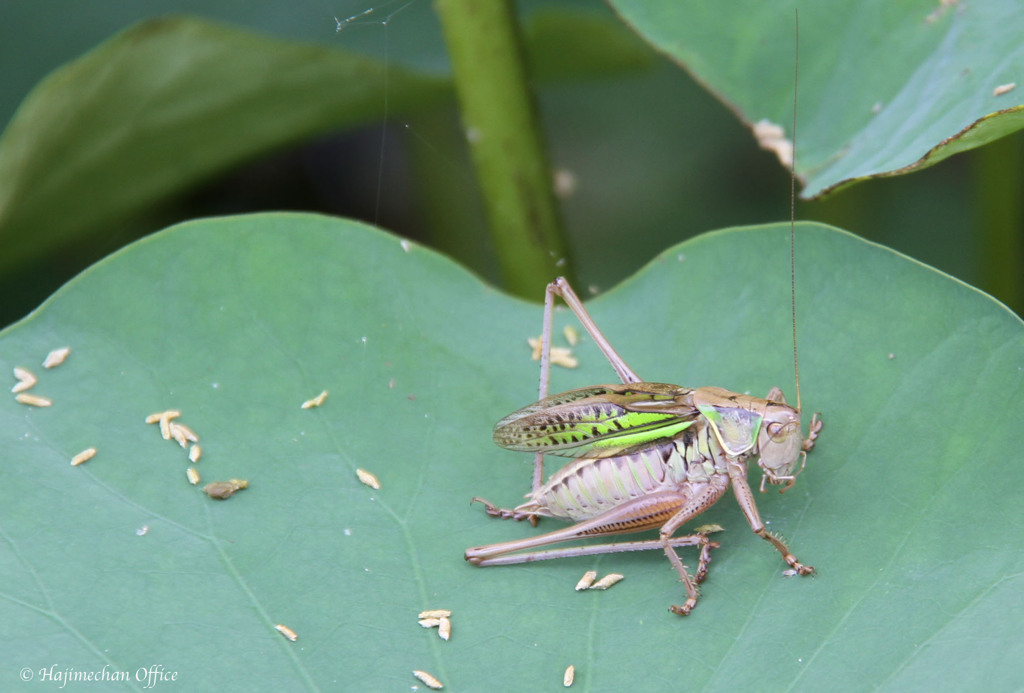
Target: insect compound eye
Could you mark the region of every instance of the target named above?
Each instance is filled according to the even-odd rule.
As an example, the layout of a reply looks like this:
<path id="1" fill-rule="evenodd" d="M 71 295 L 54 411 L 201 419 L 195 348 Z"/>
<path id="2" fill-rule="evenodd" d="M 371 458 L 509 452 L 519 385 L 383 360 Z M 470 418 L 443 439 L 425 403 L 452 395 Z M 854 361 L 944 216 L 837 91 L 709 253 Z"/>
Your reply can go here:
<path id="1" fill-rule="evenodd" d="M 772 441 L 778 443 L 782 442 L 788 437 L 790 433 L 797 424 L 793 422 L 784 423 L 775 421 L 777 422 L 770 422 L 767 426 L 767 432 Z"/>

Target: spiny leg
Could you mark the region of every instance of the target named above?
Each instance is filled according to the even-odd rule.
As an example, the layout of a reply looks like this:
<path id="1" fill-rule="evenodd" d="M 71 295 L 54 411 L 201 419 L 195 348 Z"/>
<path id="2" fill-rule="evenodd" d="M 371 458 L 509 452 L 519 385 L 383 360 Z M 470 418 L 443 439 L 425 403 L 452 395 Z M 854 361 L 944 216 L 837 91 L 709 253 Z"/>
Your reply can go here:
<path id="1" fill-rule="evenodd" d="M 534 493 L 543 485 L 544 467 L 544 454 L 538 451 L 534 458 L 534 467 L 532 479 L 532 490 Z M 536 527 L 540 518 L 536 515 L 532 515 L 528 518 L 532 526 Z M 474 500 L 483 500 L 478 498 L 474 498 Z"/>
<path id="2" fill-rule="evenodd" d="M 809 575 L 814 573 L 814 567 L 800 563 L 792 553 L 786 543 L 777 536 L 768 532 L 760 519 L 754 498 L 746 478 L 746 466 L 731 460 L 728 464 L 729 475 L 732 481 L 734 494 L 752 529 L 758 536 L 772 544 L 781 555 L 784 561 L 800 575 Z"/>
<path id="3" fill-rule="evenodd" d="M 564 276 L 559 278 L 548 284 L 545 291 L 545 303 L 542 327 L 540 370 L 538 401 L 545 399 L 548 395 L 550 374 L 550 352 L 555 296 L 561 296 L 565 304 L 569 307 L 608 360 L 623 383 L 641 382 L 641 378 L 628 366 L 603 335 Z M 535 492 L 542 486 L 544 477 L 544 454 L 538 451 L 534 458 L 534 467 L 532 479 L 532 491 Z M 532 515 L 529 520 L 533 526 L 537 525 L 538 518 Z"/>
<path id="4" fill-rule="evenodd" d="M 479 566 L 515 564 L 555 558 L 658 548 L 663 549 L 686 588 L 688 597 L 684 606 L 673 606 L 674 613 L 685 615 L 693 608 L 699 595 L 697 586 L 706 576 L 710 559 L 710 549 L 719 546 L 702 533 L 678 537 L 671 536 L 683 523 L 700 514 L 723 494 L 729 482 L 723 478 L 723 482 L 694 495 L 672 491 L 663 491 L 636 498 L 574 525 L 537 536 L 466 549 L 465 560 Z M 531 551 L 539 547 L 572 540 L 618 533 L 640 531 L 661 526 L 659 539 L 615 544 L 595 545 L 543 551 Z M 696 577 L 692 579 L 673 548 L 680 546 L 700 546 L 700 555 Z M 516 511 L 499 509 L 487 503 L 489 514 L 516 519 Z"/>
<path id="5" fill-rule="evenodd" d="M 699 597 L 698 585 L 703 582 L 706 577 L 710 560 L 711 543 L 705 533 L 696 533 L 689 536 L 695 539 L 700 547 L 700 551 L 697 570 L 694 579 L 690 577 L 686 569 L 672 545 L 673 533 L 684 523 L 698 514 L 703 508 L 691 500 L 660 529 L 660 541 L 669 560 L 679 575 L 687 592 L 687 599 L 682 606 L 674 604 L 670 606 L 670 611 L 681 616 L 687 616 L 696 605 Z"/>
<path id="6" fill-rule="evenodd" d="M 687 590 L 688 597 L 682 606 L 672 604 L 669 611 L 677 615 L 684 616 L 688 615 L 696 605 L 699 594 L 699 586 L 706 578 L 711 559 L 711 549 L 720 547 L 720 543 L 710 541 L 706 534 L 699 533 L 683 537 L 673 537 L 669 539 L 669 544 L 675 546 L 675 540 L 685 538 L 696 542 L 700 549 L 697 571 L 691 579 L 673 548 L 666 547 L 666 553 L 679 574 Z"/>
<path id="7" fill-rule="evenodd" d="M 545 303 L 546 313 L 545 319 L 549 319 L 548 310 L 549 303 L 553 303 L 553 295 L 558 294 L 572 311 L 614 369 L 623 383 L 643 382 L 641 378 L 629 367 L 605 337 L 584 307 L 582 302 L 564 277 L 559 277 L 547 286 Z M 542 379 L 546 372 L 543 367 L 542 358 Z M 546 327 L 550 328 L 549 322 Z"/>
<path id="8" fill-rule="evenodd" d="M 755 529 L 755 533 L 773 545 L 779 552 L 786 563 L 800 575 L 803 576 L 814 574 L 815 570 L 813 566 L 802 564 L 797 559 L 791 552 L 786 543 L 779 536 L 766 531 L 762 526 L 759 530 Z"/>
<path id="9" fill-rule="evenodd" d="M 823 427 L 823 423 L 819 413 L 815 412 L 812 416 L 812 419 L 810 424 L 808 437 L 802 442 L 802 450 L 805 452 L 810 452 L 814 447 L 820 432 Z"/>
<path id="10" fill-rule="evenodd" d="M 550 371 L 550 358 L 551 336 L 554 307 L 554 293 L 552 289 L 555 283 L 551 283 L 545 289 L 545 305 L 542 326 L 540 371 L 538 401 L 544 400 L 548 395 Z M 542 486 L 544 477 L 544 456 L 543 452 L 536 452 L 534 459 L 534 467 L 532 479 L 532 491 L 535 492 Z M 530 518 L 533 526 L 537 526 L 537 518 Z"/>
<path id="11" fill-rule="evenodd" d="M 660 550 L 664 547 L 659 539 L 565 547 L 554 549 L 516 553 L 491 553 L 496 545 L 470 548 L 466 554 L 466 560 L 477 567 L 488 567 L 502 565 L 515 565 L 546 560 L 569 558 L 648 550 Z M 704 545 L 705 535 L 695 535 L 672 536 L 669 543 L 676 548 L 695 546 L 701 546 L 701 563 L 693 580 L 699 583 L 706 577 L 711 549 L 721 548 L 719 542 L 709 541 Z"/>
<path id="12" fill-rule="evenodd" d="M 475 502 L 479 502 L 484 505 L 485 511 L 489 516 L 501 519 L 512 519 L 518 521 L 530 518 L 532 526 L 536 526 L 537 519 L 535 515 L 519 512 L 514 509 L 508 509 L 500 508 L 480 497 L 475 497 L 471 499 L 471 504 Z"/>
<path id="13" fill-rule="evenodd" d="M 690 536 L 700 538 L 700 549 L 697 572 L 694 576 L 694 580 L 698 585 L 703 582 L 706 578 L 711 559 L 711 549 L 720 547 L 720 543 L 710 541 L 706 534 L 698 533 Z"/>

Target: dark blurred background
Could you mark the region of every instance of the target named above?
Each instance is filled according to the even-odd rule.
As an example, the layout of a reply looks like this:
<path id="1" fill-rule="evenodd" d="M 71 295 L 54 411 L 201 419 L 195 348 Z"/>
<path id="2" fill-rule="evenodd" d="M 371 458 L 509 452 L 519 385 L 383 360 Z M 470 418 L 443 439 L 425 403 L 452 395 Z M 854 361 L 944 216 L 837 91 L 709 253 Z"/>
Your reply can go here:
<path id="1" fill-rule="evenodd" d="M 578 279 L 597 290 L 610 288 L 669 246 L 702 232 L 729 226 L 789 220 L 789 176 L 772 155 L 758 149 L 749 131 L 678 67 L 649 50 L 648 66 L 612 77 L 547 83 L 537 89 L 553 165 L 567 187 L 562 207 Z M 124 244 L 173 223 L 197 217 L 269 210 L 306 210 L 362 219 L 444 251 L 490 281 L 497 279 L 476 184 L 459 131 L 457 111 L 451 104 L 417 116 L 334 134 L 247 163 L 162 206 L 98 232 L 95 236 L 0 278 L 0 326 L 20 319 L 71 277 Z M 356 50 L 389 63 L 443 74 L 447 67 L 439 29 L 428 0 L 383 3 L 336 31 L 335 20 L 359 15 L 371 6 L 349 2 L 252 3 L 223 1 L 211 7 L 196 1 L 116 0 L 84 4 L 77 0 L 5 0 L 0 33 L 0 116 L 5 124 L 26 94 L 46 74 L 138 20 L 167 13 L 192 13 L 277 35 Z M 990 253 L 983 230 L 995 215 L 1009 215 L 1020 237 L 1024 232 L 1024 135 L 1020 134 L 914 174 L 861 183 L 821 201 L 798 203 L 797 218 L 829 223 L 895 249 L 993 294 L 1020 314 L 1024 304 L 1017 285 L 994 286 L 985 273 Z M 579 6 L 613 17 L 602 4 L 558 3 Z M 985 204 L 998 196 L 1016 200 L 1016 206 Z M 523 13 L 552 3 L 521 2 Z"/>

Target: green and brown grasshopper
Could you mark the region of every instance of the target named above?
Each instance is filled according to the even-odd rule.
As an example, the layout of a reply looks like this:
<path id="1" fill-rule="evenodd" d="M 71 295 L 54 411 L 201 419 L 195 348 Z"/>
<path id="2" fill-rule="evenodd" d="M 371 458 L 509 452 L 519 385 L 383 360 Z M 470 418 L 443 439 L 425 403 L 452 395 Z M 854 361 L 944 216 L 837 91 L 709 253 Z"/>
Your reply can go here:
<path id="1" fill-rule="evenodd" d="M 470 548 L 464 558 L 476 566 L 514 564 L 554 558 L 662 548 L 685 586 L 688 599 L 670 610 L 686 616 L 698 602 L 698 584 L 704 580 L 714 543 L 702 532 L 675 537 L 676 530 L 709 508 L 731 486 L 752 530 L 775 547 L 792 570 L 801 575 L 813 574 L 814 567 L 800 563 L 780 538 L 764 529 L 747 478 L 747 462 L 755 456 L 762 471 L 761 491 L 766 483 L 792 486 L 823 425 L 815 413 L 807 439 L 802 435 L 800 408 L 787 405 L 780 388 L 773 388 L 764 399 L 712 387 L 691 388 L 642 381 L 610 345 L 566 280 L 561 277 L 547 286 L 542 341 L 540 400 L 503 418 L 494 428 L 494 441 L 503 448 L 535 453 L 533 489 L 526 502 L 513 509 L 501 509 L 481 499 L 489 515 L 518 520 L 550 517 L 575 522 L 570 526 L 530 538 Z M 590 386 L 547 397 L 552 316 L 555 296 L 561 296 L 613 367 L 623 384 Z M 659 539 L 533 551 L 538 547 L 576 539 L 660 529 Z M 681 546 L 700 546 L 699 567 L 692 578 L 674 550 Z M 542 484 L 545 453 L 575 458 Z"/>

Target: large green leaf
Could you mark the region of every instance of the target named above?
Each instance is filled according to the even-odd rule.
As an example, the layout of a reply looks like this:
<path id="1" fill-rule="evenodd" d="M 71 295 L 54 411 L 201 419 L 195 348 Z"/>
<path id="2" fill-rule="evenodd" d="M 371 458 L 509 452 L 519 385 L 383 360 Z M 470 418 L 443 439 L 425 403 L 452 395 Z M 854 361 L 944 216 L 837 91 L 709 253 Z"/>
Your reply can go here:
<path id="1" fill-rule="evenodd" d="M 0 269 L 8 269 L 104 222 L 118 220 L 245 159 L 332 129 L 351 127 L 428 106 L 449 95 L 449 83 L 444 79 L 392 66 L 352 53 L 309 44 L 285 41 L 191 18 L 176 17 L 152 20 L 130 28 L 83 57 L 54 72 L 27 97 L 0 138 L 0 237 L 5 247 Z"/>
<path id="2" fill-rule="evenodd" d="M 797 236 L 801 369 L 806 410 L 822 410 L 826 426 L 804 474 L 788 493 L 758 495 L 761 514 L 819 574 L 786 580 L 778 554 L 751 533 L 730 496 L 700 518 L 725 526 L 699 606 L 684 620 L 666 611 L 683 593 L 667 561 L 657 552 L 479 569 L 461 560 L 466 546 L 530 535 L 540 529 L 492 520 L 468 501 L 474 494 L 510 506 L 528 489 L 529 456 L 496 449 L 490 441 L 493 421 L 534 399 L 537 375 L 525 339 L 539 332 L 541 308 L 501 295 L 441 256 L 362 225 L 319 217 L 277 214 L 187 223 L 138 242 L 92 267 L 26 319 L 0 334 L 0 367 L 33 367 L 52 408 L 30 409 L 9 396 L 0 403 L 0 582 L 7 668 L 121 671 L 161 665 L 189 690 L 384 690 L 415 685 L 411 669 L 431 670 L 453 690 L 554 690 L 571 662 L 583 690 L 750 689 L 966 689 L 1007 690 L 1019 684 L 1024 522 L 1020 517 L 1024 334 L 1020 320 L 987 296 L 918 263 L 829 227 L 800 225 Z M 592 314 L 634 369 L 646 378 L 689 385 L 711 384 L 759 394 L 791 382 L 787 228 L 769 227 L 708 234 L 666 251 L 634 278 L 592 303 Z M 185 481 L 185 453 L 143 422 L 147 413 L 175 407 L 202 438 L 204 480 L 246 477 L 251 486 L 225 502 L 211 500 Z M 613 380 L 610 370 L 589 340 L 581 342 L 579 369 L 554 372 L 554 390 Z M 455 633 L 448 643 L 415 623 L 419 610 L 451 607 Z M 627 575 L 608 592 L 574 592 L 575 581 L 588 568 Z M 50 348 L 72 346 L 67 363 L 47 372 L 37 365 Z M 69 466 L 71 455 L 92 445 L 100 452 L 82 467 Z M 326 388 L 331 394 L 321 408 L 302 410 L 298 404 Z M 380 476 L 378 492 L 355 479 L 360 466 Z M 278 622 L 299 632 L 294 644 L 273 631 Z"/>
<path id="3" fill-rule="evenodd" d="M 795 11 L 799 7 L 800 74 L 798 173 L 807 180 L 803 195 L 810 197 L 853 180 L 917 169 L 1024 128 L 1024 110 L 1021 87 L 997 96 L 995 87 L 1020 82 L 1024 64 L 1024 15 L 1017 0 L 993 0 L 981 3 L 891 2 L 876 0 L 861 2 L 731 2 L 727 8 L 715 3 L 672 0 L 609 0 L 613 7 L 647 40 L 683 65 L 750 125 L 764 119 L 782 125 L 788 134 L 792 120 L 794 45 Z"/>

